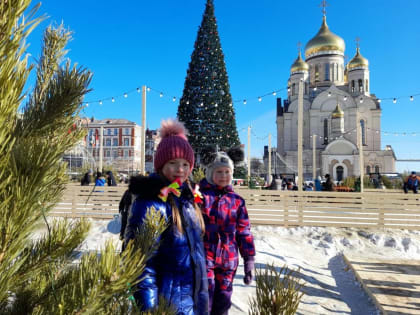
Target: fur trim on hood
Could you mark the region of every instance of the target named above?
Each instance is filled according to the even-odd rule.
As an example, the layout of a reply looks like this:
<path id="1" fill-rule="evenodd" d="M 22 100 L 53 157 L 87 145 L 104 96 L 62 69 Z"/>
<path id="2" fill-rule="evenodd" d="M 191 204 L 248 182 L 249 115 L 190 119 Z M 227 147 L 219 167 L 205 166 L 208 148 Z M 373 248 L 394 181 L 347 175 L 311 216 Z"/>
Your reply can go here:
<path id="1" fill-rule="evenodd" d="M 166 185 L 162 178 L 158 176 L 147 176 L 140 175 L 136 176 L 131 176 L 129 184 L 129 191 L 133 194 L 139 196 L 143 199 L 156 199 L 159 194 L 161 189 Z"/>

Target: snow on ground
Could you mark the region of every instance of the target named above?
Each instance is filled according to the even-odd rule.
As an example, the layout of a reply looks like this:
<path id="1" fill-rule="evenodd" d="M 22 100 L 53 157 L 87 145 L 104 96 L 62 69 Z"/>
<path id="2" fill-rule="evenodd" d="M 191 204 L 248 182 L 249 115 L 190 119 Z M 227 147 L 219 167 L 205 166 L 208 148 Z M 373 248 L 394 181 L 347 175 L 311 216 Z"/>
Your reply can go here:
<path id="1" fill-rule="evenodd" d="M 356 280 L 352 271 L 347 268 L 342 257 L 343 253 L 353 257 L 392 259 L 420 259 L 420 231 L 385 229 L 370 230 L 354 228 L 337 228 L 303 227 L 288 228 L 268 226 L 253 226 L 252 230 L 254 235 L 257 252 L 256 260 L 257 268 L 269 263 L 273 263 L 280 268 L 286 264 L 289 268 L 296 270 L 300 268 L 300 277 L 305 281 L 305 294 L 302 299 L 297 314 L 380 314 L 374 305 Z M 117 219 L 112 220 L 92 220 L 92 227 L 89 235 L 81 247 L 81 251 L 97 250 L 104 246 L 106 240 L 111 239 L 120 246 L 118 238 L 120 225 Z M 249 298 L 255 293 L 255 282 L 249 286 L 243 285 L 243 265 L 241 260 L 235 279 L 233 293 L 233 303 L 230 313 L 232 315 L 247 314 Z"/>

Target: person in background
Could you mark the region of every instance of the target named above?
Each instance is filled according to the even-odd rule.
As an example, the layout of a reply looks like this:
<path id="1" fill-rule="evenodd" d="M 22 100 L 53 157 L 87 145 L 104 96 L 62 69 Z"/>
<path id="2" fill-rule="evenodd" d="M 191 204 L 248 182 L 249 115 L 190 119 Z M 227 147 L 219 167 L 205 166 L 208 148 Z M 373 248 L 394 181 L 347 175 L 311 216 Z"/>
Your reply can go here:
<path id="1" fill-rule="evenodd" d="M 325 176 L 326 180 L 324 184 L 324 188 L 323 191 L 333 191 L 335 190 L 335 186 L 329 174 L 326 174 Z"/>
<path id="2" fill-rule="evenodd" d="M 252 281 L 254 274 L 254 265 L 255 247 L 249 218 L 244 199 L 232 190 L 231 182 L 234 166 L 233 161 L 238 162 L 243 159 L 243 152 L 238 148 L 233 148 L 226 153 L 215 150 L 206 152 L 202 159 L 206 169 L 206 177 L 200 183 L 200 189 L 204 197 L 203 213 L 206 229 L 205 228 L 204 244 L 206 252 L 207 270 L 209 285 L 209 314 L 214 315 L 226 315 L 231 305 L 231 299 L 233 287 L 233 282 L 239 262 L 238 251 L 244 260 L 244 284 L 249 285 Z"/>
<path id="3" fill-rule="evenodd" d="M 131 239 L 135 238 L 136 234 L 144 222 L 146 214 L 152 207 L 161 213 L 168 226 L 159 239 L 159 245 L 153 256 L 147 260 L 145 269 L 138 279 L 144 279 L 133 289 L 136 302 L 142 312 L 146 312 L 153 309 L 161 296 L 175 308 L 178 315 L 208 315 L 208 288 L 204 249 L 202 239 L 205 227 L 200 208 L 197 203 L 202 202 L 197 186 L 193 189 L 188 178 L 194 166 L 194 151 L 188 142 L 184 125 L 176 120 L 163 121 L 159 131 L 161 140 L 154 155 L 154 166 L 157 173 L 149 176 L 135 176 L 136 184 L 130 179 L 129 189 L 135 198 L 132 204 L 125 233 L 125 245 Z"/>
<path id="4" fill-rule="evenodd" d="M 119 212 L 121 216 L 121 218 L 120 240 L 124 239 L 125 232 L 129 210 L 132 202 L 132 194 L 131 194 L 129 189 L 127 189 L 124 193 L 120 201 L 119 206 Z"/>
<path id="5" fill-rule="evenodd" d="M 404 184 L 403 188 L 405 193 L 409 193 L 407 192 L 412 189 L 413 193 L 418 193 L 419 179 L 415 171 L 412 171 L 410 176 L 409 176 Z"/>
<path id="6" fill-rule="evenodd" d="M 106 181 L 104 177 L 103 177 L 101 172 L 98 171 L 96 177 L 95 182 L 95 186 L 105 186 Z"/>
<path id="7" fill-rule="evenodd" d="M 270 184 L 267 188 L 267 189 L 272 190 L 278 190 L 279 188 L 276 180 L 276 176 L 275 175 L 271 175 L 272 179 Z"/>
<path id="8" fill-rule="evenodd" d="M 319 175 L 314 181 L 315 187 L 315 191 L 322 191 L 321 178 Z"/>
<path id="9" fill-rule="evenodd" d="M 117 183 L 114 176 L 112 171 L 107 171 L 106 174 L 106 178 L 108 186 L 117 186 Z"/>
<path id="10" fill-rule="evenodd" d="M 89 169 L 88 172 L 85 173 L 81 180 L 81 186 L 88 186 L 92 181 L 92 177 L 93 173 L 92 169 Z"/>

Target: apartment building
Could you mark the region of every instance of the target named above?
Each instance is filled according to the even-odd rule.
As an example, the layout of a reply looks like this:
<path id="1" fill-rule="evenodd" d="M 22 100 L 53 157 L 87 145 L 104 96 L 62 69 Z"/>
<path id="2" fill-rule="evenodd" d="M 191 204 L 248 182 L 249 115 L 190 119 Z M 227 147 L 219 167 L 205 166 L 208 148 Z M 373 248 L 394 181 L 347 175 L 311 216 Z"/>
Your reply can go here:
<path id="1" fill-rule="evenodd" d="M 97 165 L 99 165 L 100 155 L 101 126 L 103 130 L 103 169 L 106 170 L 107 166 L 112 166 L 112 168 L 120 172 L 125 172 L 131 174 L 140 171 L 141 151 L 141 127 L 134 122 L 124 119 L 105 119 L 99 120 L 92 118 L 82 120 L 82 126 L 88 130 L 87 134 L 84 140 L 87 150 L 91 154 Z"/>

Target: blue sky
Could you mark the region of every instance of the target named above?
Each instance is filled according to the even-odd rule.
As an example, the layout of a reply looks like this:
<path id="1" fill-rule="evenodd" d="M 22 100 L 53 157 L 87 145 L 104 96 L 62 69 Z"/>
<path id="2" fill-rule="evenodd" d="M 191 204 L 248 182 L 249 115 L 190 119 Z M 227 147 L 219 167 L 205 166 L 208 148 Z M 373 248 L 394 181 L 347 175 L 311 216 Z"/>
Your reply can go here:
<path id="1" fill-rule="evenodd" d="M 176 116 L 179 98 L 182 94 L 186 72 L 205 6 L 205 0 L 108 1 L 80 0 L 67 1 L 47 0 L 42 3 L 38 16 L 44 14 L 49 17 L 31 34 L 29 51 L 35 60 L 39 55 L 42 32 L 48 25 L 62 22 L 74 32 L 68 57 L 73 61 L 93 71 L 92 92 L 85 96 L 90 105 L 84 110 L 86 116 L 98 118 L 123 118 L 141 123 L 141 95 L 136 93 L 136 88 L 146 84 L 152 88 L 147 97 L 147 126 L 153 129 L 159 126 L 161 119 Z M 261 103 L 257 101 L 258 96 L 286 87 L 291 65 L 297 56 L 297 43 L 302 41 L 303 47 L 317 33 L 322 21 L 321 0 L 306 0 L 298 2 L 271 0 L 214 0 L 216 17 L 230 83 L 233 100 L 248 100 L 245 106 L 242 101 L 234 103 L 239 134 L 242 142 L 247 143 L 247 126 L 252 124 L 251 155 L 259 158 L 271 132 L 273 147 L 276 143 L 275 96 L 264 97 Z M 420 48 L 420 0 L 395 1 L 387 0 L 330 0 L 327 9 L 327 21 L 331 30 L 346 41 L 346 54 L 350 59 L 354 56 L 356 45 L 355 38 L 360 37 L 361 54 L 369 60 L 371 91 L 380 98 L 402 97 L 395 104 L 391 101 L 382 101 L 382 131 L 389 135 L 382 134 L 382 145 L 391 144 L 398 158 L 420 158 L 420 63 L 418 59 Z M 398 170 L 415 169 L 420 170 L 420 163 L 397 163 Z M 409 95 L 419 94 L 411 103 Z M 284 98 L 287 92 L 283 91 L 276 96 Z M 115 97 L 115 102 L 103 99 Z M 164 93 L 164 98 L 159 97 L 160 90 Z M 122 95 L 130 91 L 127 98 Z M 104 100 L 100 106 L 98 100 Z"/>

